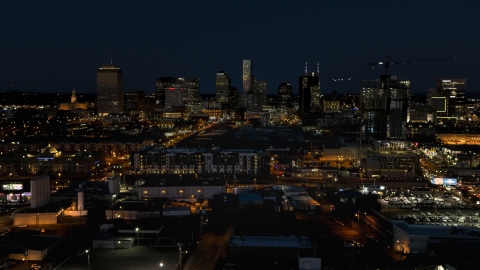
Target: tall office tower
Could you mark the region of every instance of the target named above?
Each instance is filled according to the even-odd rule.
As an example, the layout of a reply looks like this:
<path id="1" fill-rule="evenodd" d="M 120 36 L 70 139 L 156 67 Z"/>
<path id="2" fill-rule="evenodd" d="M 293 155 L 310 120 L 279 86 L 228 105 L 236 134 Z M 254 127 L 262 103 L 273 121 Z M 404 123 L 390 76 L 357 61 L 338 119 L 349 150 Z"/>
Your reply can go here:
<path id="1" fill-rule="evenodd" d="M 167 89 L 172 87 L 176 83 L 176 79 L 172 77 L 161 77 L 156 80 L 156 106 L 162 108 L 166 107 L 165 106 L 165 94 Z"/>
<path id="2" fill-rule="evenodd" d="M 255 101 L 254 102 L 254 108 L 260 110 L 267 104 L 267 81 L 265 80 L 257 80 L 256 83 L 255 87 L 254 96 Z"/>
<path id="3" fill-rule="evenodd" d="M 165 109 L 170 109 L 176 106 L 183 106 L 184 104 L 183 98 L 184 98 L 186 92 L 184 87 L 181 87 L 184 85 L 175 85 L 172 87 L 170 87 L 166 90 L 165 95 Z"/>
<path id="4" fill-rule="evenodd" d="M 243 74 L 242 78 L 243 86 L 243 93 L 247 93 L 251 91 L 252 91 L 252 60 L 250 59 L 243 59 Z"/>
<path id="5" fill-rule="evenodd" d="M 318 75 L 311 73 L 310 75 L 304 76 L 299 76 L 299 86 L 298 90 L 299 100 L 299 116 L 303 117 L 315 112 L 321 112 L 320 99 L 320 84 L 318 80 Z"/>
<path id="6" fill-rule="evenodd" d="M 112 63 L 108 64 L 104 64 L 97 72 L 97 112 L 99 116 L 105 116 L 114 113 L 123 113 L 123 89 L 122 70 Z"/>
<path id="7" fill-rule="evenodd" d="M 124 110 L 126 111 L 130 111 L 130 112 L 138 110 L 146 110 L 147 106 L 147 101 L 145 91 L 129 91 L 125 93 L 125 97 Z"/>
<path id="8" fill-rule="evenodd" d="M 230 107 L 234 108 L 237 107 L 239 94 L 238 88 L 236 87 L 231 86 L 230 89 L 230 99 L 229 101 Z"/>
<path id="9" fill-rule="evenodd" d="M 467 86 L 467 79 L 442 79 L 437 79 L 436 90 L 429 103 L 437 110 L 437 117 L 440 121 L 440 119 L 455 121 L 461 120 L 465 120 L 466 114 L 466 101 L 465 97 Z"/>
<path id="10" fill-rule="evenodd" d="M 199 86 L 199 78 L 178 78 L 176 85 L 183 89 L 183 103 L 187 105 L 196 104 L 200 103 Z"/>
<path id="11" fill-rule="evenodd" d="M 277 103 L 282 105 L 286 105 L 289 107 L 293 106 L 292 105 L 292 97 L 293 89 L 289 82 L 281 82 L 277 89 Z"/>
<path id="12" fill-rule="evenodd" d="M 409 104 L 411 96 L 410 89 L 410 80 L 399 80 L 396 76 L 386 75 L 382 75 L 380 80 L 368 81 L 362 81 L 361 88 L 360 99 L 362 114 L 362 137 L 364 138 L 372 136 L 376 139 L 406 139 L 406 124 Z"/>
<path id="13" fill-rule="evenodd" d="M 218 71 L 216 75 L 216 101 L 220 103 L 225 104 L 229 103 L 230 97 L 230 93 L 231 81 L 226 71 Z"/>

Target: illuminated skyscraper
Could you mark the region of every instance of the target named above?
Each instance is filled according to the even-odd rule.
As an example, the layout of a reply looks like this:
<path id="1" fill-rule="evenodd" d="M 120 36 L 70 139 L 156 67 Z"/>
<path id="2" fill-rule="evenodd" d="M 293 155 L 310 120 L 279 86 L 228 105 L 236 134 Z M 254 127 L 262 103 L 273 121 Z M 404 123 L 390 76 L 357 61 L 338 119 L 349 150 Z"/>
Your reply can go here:
<path id="1" fill-rule="evenodd" d="M 253 90 L 253 95 L 254 100 L 253 109 L 260 110 L 262 110 L 262 106 L 266 105 L 267 103 L 267 81 L 265 80 L 257 80 L 255 79 Z"/>
<path id="2" fill-rule="evenodd" d="M 318 80 L 318 75 L 315 73 L 311 73 L 311 75 L 299 76 L 299 86 L 298 90 L 299 100 L 299 114 L 302 118 L 308 115 L 308 114 L 321 111 L 320 104 L 320 84 Z"/>
<path id="3" fill-rule="evenodd" d="M 371 136 L 376 139 L 407 139 L 406 128 L 408 109 L 411 97 L 409 80 L 398 80 L 397 76 L 387 75 L 382 75 L 380 80 L 366 81 L 362 81 L 361 88 L 360 99 L 362 114 L 362 134 L 363 138 Z"/>
<path id="4" fill-rule="evenodd" d="M 283 82 L 278 86 L 277 93 L 277 100 L 278 104 L 285 105 L 289 106 L 290 108 L 292 105 L 292 97 L 293 89 L 289 82 Z"/>
<path id="5" fill-rule="evenodd" d="M 437 118 L 440 120 L 450 120 L 452 121 L 465 120 L 466 112 L 466 108 L 465 97 L 467 85 L 467 79 L 437 79 L 437 85 L 436 90 L 432 97 L 430 101 L 432 106 L 437 109 Z"/>
<path id="6" fill-rule="evenodd" d="M 165 94 L 167 89 L 172 87 L 176 83 L 176 79 L 172 77 L 161 77 L 156 80 L 156 106 L 160 108 L 164 108 L 165 106 Z"/>
<path id="7" fill-rule="evenodd" d="M 104 116 L 115 113 L 123 113 L 123 104 L 124 98 L 123 93 L 123 89 L 122 70 L 112 63 L 108 64 L 104 64 L 97 72 L 97 112 L 99 116 Z"/>
<path id="8" fill-rule="evenodd" d="M 199 87 L 200 79 L 198 78 L 178 78 L 177 81 L 176 85 L 184 90 L 182 98 L 184 104 L 187 105 L 196 104 L 200 102 Z"/>
<path id="9" fill-rule="evenodd" d="M 252 91 L 252 60 L 250 59 L 243 59 L 243 75 L 242 79 L 243 85 L 243 93 L 247 93 Z"/>
<path id="10" fill-rule="evenodd" d="M 230 93 L 231 81 L 226 71 L 218 71 L 216 75 L 216 101 L 220 103 L 226 104 L 229 103 L 230 99 Z"/>

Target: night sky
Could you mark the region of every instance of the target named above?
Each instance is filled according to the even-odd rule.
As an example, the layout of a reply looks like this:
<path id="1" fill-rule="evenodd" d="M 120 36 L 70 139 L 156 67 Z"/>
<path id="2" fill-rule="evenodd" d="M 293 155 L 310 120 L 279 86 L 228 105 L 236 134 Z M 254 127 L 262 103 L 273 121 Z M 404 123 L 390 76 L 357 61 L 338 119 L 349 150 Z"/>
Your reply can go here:
<path id="1" fill-rule="evenodd" d="M 382 67 L 370 68 L 365 63 L 383 61 L 386 55 L 391 55 L 391 61 L 454 57 L 458 60 L 419 63 L 390 68 L 390 74 L 411 80 L 412 93 L 424 93 L 427 88 L 434 87 L 436 78 L 468 78 L 468 92 L 480 91 L 480 29 L 480 1 L 474 1 L 239 1 L 178 1 L 38 1 L 2 1 L 0 5 L 0 93 L 8 90 L 69 93 L 74 86 L 79 93 L 96 93 L 96 70 L 104 63 L 108 63 L 112 53 L 114 63 L 123 69 L 124 91 L 143 90 L 152 94 L 155 89 L 155 80 L 159 77 L 200 77 L 200 93 L 214 93 L 216 71 L 227 70 L 232 80 L 232 85 L 241 88 L 241 75 L 242 59 L 253 59 L 253 72 L 259 79 L 267 79 L 269 93 L 275 93 L 280 81 L 290 81 L 296 94 L 299 75 L 303 75 L 306 60 L 310 71 L 316 71 L 316 62 L 320 62 L 321 93 L 331 93 L 333 85 L 329 78 L 354 78 L 335 85 L 340 93 L 359 93 L 359 79 L 376 79 L 385 72 Z"/>

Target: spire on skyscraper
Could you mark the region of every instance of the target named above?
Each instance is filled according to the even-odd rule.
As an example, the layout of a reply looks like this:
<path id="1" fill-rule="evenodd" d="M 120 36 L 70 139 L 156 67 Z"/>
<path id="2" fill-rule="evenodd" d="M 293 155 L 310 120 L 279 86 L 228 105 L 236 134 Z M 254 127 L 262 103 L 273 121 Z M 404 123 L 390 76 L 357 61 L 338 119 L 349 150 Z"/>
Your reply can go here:
<path id="1" fill-rule="evenodd" d="M 317 76 L 319 76 L 319 63 L 317 60 Z"/>
<path id="2" fill-rule="evenodd" d="M 307 61 L 305 64 L 305 75 L 309 75 L 308 74 Z"/>

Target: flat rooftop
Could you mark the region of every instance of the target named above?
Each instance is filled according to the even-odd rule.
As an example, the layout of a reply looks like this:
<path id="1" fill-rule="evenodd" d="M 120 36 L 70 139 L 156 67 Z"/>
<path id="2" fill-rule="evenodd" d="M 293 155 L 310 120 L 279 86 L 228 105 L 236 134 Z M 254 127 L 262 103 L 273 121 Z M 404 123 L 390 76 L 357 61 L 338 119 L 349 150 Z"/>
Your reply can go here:
<path id="1" fill-rule="evenodd" d="M 480 239 L 480 229 L 466 227 L 466 226 L 451 227 L 447 226 L 420 225 L 410 224 L 403 220 L 391 220 L 392 223 L 409 234 L 412 235 L 423 235 L 431 237 L 448 238 L 469 238 Z"/>
<path id="2" fill-rule="evenodd" d="M 139 187 L 176 187 L 183 186 L 181 187 L 190 186 L 226 186 L 226 179 L 219 179 L 215 178 L 207 179 L 169 179 L 163 178 L 162 179 L 160 175 L 157 179 L 151 179 L 145 180 L 145 183 Z"/>
<path id="3" fill-rule="evenodd" d="M 311 247 L 311 243 L 309 238 L 305 236 L 279 236 L 275 237 L 267 236 L 232 236 L 229 245 L 230 246 L 258 247 L 268 247 L 291 248 L 307 248 Z"/>

